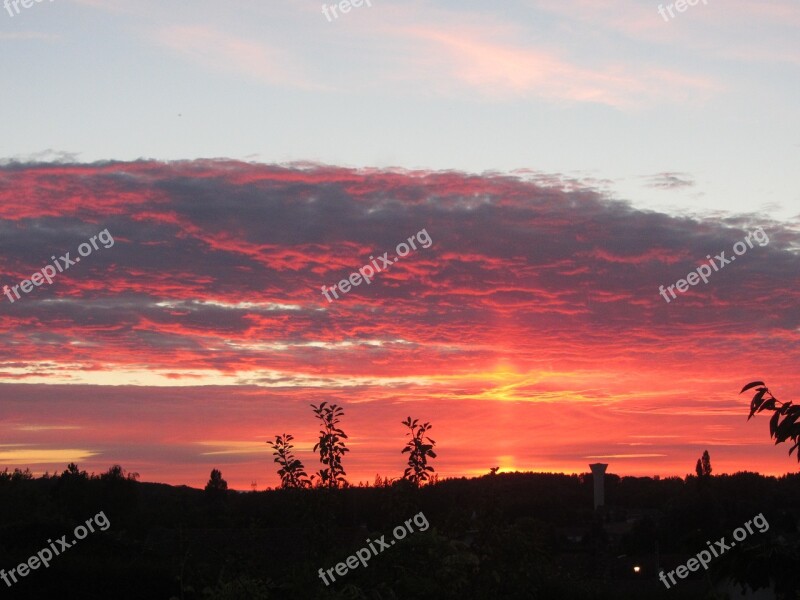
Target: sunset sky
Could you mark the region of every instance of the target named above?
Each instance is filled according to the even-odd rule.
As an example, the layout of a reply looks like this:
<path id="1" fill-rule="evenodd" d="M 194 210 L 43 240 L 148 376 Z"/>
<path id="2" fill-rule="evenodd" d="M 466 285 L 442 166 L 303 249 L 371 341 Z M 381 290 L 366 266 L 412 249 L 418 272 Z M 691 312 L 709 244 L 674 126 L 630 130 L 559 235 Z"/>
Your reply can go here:
<path id="1" fill-rule="evenodd" d="M 684 476 L 707 448 L 715 473 L 748 470 L 774 474 L 798 471 L 786 445 L 772 446 L 765 416 L 746 422 L 749 396 L 736 394 L 749 381 L 762 378 L 780 400 L 800 401 L 800 103 L 800 5 L 792 1 L 702 1 L 665 23 L 654 2 L 611 0 L 540 0 L 488 3 L 373 0 L 329 22 L 317 2 L 297 0 L 168 3 L 145 0 L 58 0 L 36 3 L 12 16 L 1 7 L 0 233 L 0 314 L 0 468 L 62 471 L 70 460 L 96 473 L 117 462 L 147 481 L 202 486 L 216 467 L 236 490 L 279 484 L 267 439 L 290 432 L 309 473 L 320 467 L 311 449 L 318 429 L 309 405 L 323 400 L 343 405 L 350 449 L 344 464 L 351 483 L 402 475 L 405 417 L 432 421 L 440 476 L 479 475 L 496 466 L 509 470 L 585 472 L 590 462 L 607 462 L 614 474 Z M 430 240 L 330 303 L 320 289 L 332 286 L 424 230 Z M 9 290 L 104 231 L 96 250 L 18 298 Z M 667 303 L 659 292 L 723 251 L 734 261 Z M 736 257 L 732 248 L 758 229 L 757 241 Z"/>

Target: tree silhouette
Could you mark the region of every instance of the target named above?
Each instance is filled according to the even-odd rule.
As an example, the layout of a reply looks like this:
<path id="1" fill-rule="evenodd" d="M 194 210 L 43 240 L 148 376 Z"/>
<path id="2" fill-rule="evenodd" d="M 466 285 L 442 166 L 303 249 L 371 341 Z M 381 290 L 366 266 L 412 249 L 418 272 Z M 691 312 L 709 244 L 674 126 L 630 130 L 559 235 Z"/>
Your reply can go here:
<path id="1" fill-rule="evenodd" d="M 314 447 L 314 451 L 319 450 L 320 462 L 325 467 L 317 472 L 320 487 L 337 488 L 341 485 L 347 486 L 345 477 L 346 473 L 341 463 L 342 458 L 349 450 L 343 440 L 349 437 L 337 426 L 344 413 L 343 409 L 335 404 L 327 406 L 327 402 L 322 402 L 318 407 L 311 404 L 313 411 L 322 424 L 322 428 L 319 432 L 319 441 Z"/>
<path id="2" fill-rule="evenodd" d="M 228 488 L 227 483 L 222 477 L 221 471 L 216 469 L 212 469 L 209 480 L 204 489 L 210 494 L 226 492 Z"/>
<path id="3" fill-rule="evenodd" d="M 748 420 L 763 410 L 771 410 L 775 413 L 771 418 L 769 423 L 770 433 L 770 438 L 775 440 L 775 445 L 790 440 L 795 443 L 789 450 L 789 456 L 800 446 L 800 423 L 797 422 L 800 417 L 800 405 L 793 405 L 792 402 L 782 403 L 774 397 L 762 381 L 756 381 L 746 384 L 739 394 L 756 387 L 756 392 L 751 402 Z M 800 463 L 800 451 L 798 451 L 797 459 Z"/>
<path id="4" fill-rule="evenodd" d="M 209 480 L 204 489 L 204 498 L 208 511 L 208 515 L 213 523 L 217 523 L 220 518 L 225 512 L 228 501 L 228 484 L 222 477 L 221 471 L 217 469 L 212 469 Z"/>
<path id="5" fill-rule="evenodd" d="M 709 456 L 708 450 L 705 450 L 701 458 L 698 459 L 695 467 L 696 473 L 698 478 L 705 478 L 710 477 L 712 470 L 710 459 L 710 454 Z"/>
<path id="6" fill-rule="evenodd" d="M 436 442 L 425 435 L 432 426 L 427 422 L 419 426 L 417 418 L 412 421 L 410 415 L 402 424 L 408 427 L 410 431 L 405 434 L 412 437 L 400 453 L 409 452 L 408 466 L 405 470 L 403 478 L 416 486 L 429 479 L 429 473 L 435 469 L 427 464 L 428 457 L 437 458 L 433 448 Z"/>
<path id="7" fill-rule="evenodd" d="M 711 475 L 712 471 L 709 452 L 705 450 L 702 456 L 702 470 L 703 476 L 708 477 Z"/>
<path id="8" fill-rule="evenodd" d="M 273 449 L 274 461 L 280 465 L 278 473 L 281 478 L 281 487 L 285 489 L 292 488 L 304 488 L 309 487 L 311 483 L 305 471 L 302 462 L 294 456 L 292 450 L 294 446 L 290 443 L 294 439 L 292 435 L 288 434 L 276 437 L 274 442 L 267 442 Z"/>
<path id="9" fill-rule="evenodd" d="M 710 460 L 710 456 L 707 450 L 705 450 L 701 458 L 698 458 L 695 468 L 697 479 L 697 484 L 699 488 L 704 487 L 710 478 L 712 470 Z"/>
<path id="10" fill-rule="evenodd" d="M 78 465 L 75 463 L 69 463 L 67 467 L 63 472 L 61 476 L 63 478 L 70 478 L 87 480 L 88 476 L 86 471 L 80 471 Z"/>
<path id="11" fill-rule="evenodd" d="M 118 464 L 114 464 L 107 471 L 99 476 L 100 480 L 112 482 L 125 481 L 136 481 L 139 477 L 139 473 L 126 472 L 124 468 Z M 74 465 L 71 462 L 67 469 Z"/>
<path id="12" fill-rule="evenodd" d="M 24 471 L 18 468 L 14 469 L 13 473 L 9 473 L 7 468 L 5 468 L 4 471 L 0 472 L 0 480 L 5 481 L 10 481 L 14 482 L 31 480 L 33 479 L 33 475 L 28 467 Z"/>

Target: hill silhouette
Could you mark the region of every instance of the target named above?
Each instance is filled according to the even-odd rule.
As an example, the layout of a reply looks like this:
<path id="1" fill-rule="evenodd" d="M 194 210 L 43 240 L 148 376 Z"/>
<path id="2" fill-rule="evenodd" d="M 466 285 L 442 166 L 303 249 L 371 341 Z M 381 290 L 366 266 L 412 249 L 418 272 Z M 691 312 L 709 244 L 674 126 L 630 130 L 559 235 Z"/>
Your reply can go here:
<path id="1" fill-rule="evenodd" d="M 39 599 L 49 595 L 85 599 L 152 599 L 413 598 L 418 599 L 572 598 L 710 598 L 709 591 L 736 581 L 749 581 L 753 587 L 774 580 L 785 599 L 799 589 L 797 552 L 800 497 L 800 474 L 777 478 L 748 473 L 704 477 L 664 478 L 606 476 L 606 507 L 594 511 L 591 474 L 523 473 L 491 474 L 483 477 L 446 479 L 418 488 L 404 481 L 377 487 L 282 489 L 259 492 L 231 492 L 218 483 L 206 490 L 140 482 L 117 465 L 97 478 L 74 469 L 57 476 L 34 479 L 22 472 L 0 474 L 0 565 L 6 572 L 102 510 L 111 524 L 106 531 L 94 531 L 52 560 L 48 568 L 39 568 L 3 590 L 8 597 Z M 712 562 L 708 573 L 695 573 L 680 582 L 680 590 L 667 590 L 658 580 L 657 567 L 672 569 L 758 513 L 762 513 L 771 527 Z M 430 527 L 408 533 L 389 548 L 326 586 L 318 570 L 332 568 L 382 536 L 392 540 L 392 531 L 422 512 Z"/>

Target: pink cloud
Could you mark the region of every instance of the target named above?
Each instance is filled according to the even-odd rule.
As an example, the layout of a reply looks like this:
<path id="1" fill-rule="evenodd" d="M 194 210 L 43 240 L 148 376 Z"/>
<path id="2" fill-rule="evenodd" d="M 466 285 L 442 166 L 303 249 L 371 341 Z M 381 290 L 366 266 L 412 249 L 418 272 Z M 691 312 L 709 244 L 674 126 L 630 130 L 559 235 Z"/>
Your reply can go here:
<path id="1" fill-rule="evenodd" d="M 704 99 L 720 87 L 712 80 L 667 69 L 633 65 L 619 61 L 609 62 L 597 67 L 581 65 L 550 50 L 523 46 L 487 39 L 485 32 L 475 29 L 457 31 L 424 27 L 406 29 L 407 36 L 417 39 L 415 46 L 426 56 L 419 61 L 426 63 L 435 80 L 468 88 L 492 99 L 515 99 L 529 97 L 537 97 L 553 101 L 585 102 L 609 105 L 618 108 L 629 108 L 664 102 L 697 102 Z"/>

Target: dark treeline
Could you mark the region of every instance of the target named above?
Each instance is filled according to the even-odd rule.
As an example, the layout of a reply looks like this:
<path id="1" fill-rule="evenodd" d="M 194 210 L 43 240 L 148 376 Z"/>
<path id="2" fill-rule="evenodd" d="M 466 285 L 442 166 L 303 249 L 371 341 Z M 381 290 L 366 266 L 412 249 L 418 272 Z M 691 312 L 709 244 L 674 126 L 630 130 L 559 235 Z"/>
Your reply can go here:
<path id="1" fill-rule="evenodd" d="M 327 599 L 529 599 L 724 598 L 718 591 L 731 581 L 776 582 L 783 598 L 797 599 L 799 564 L 797 556 L 800 497 L 800 474 L 776 478 L 751 473 L 663 479 L 606 476 L 606 508 L 598 513 L 593 508 L 592 476 L 522 473 L 494 474 L 472 479 L 446 479 L 420 488 L 405 480 L 377 487 L 282 489 L 260 492 L 229 491 L 218 471 L 205 490 L 139 482 L 118 466 L 94 478 L 72 466 L 60 476 L 33 479 L 23 473 L 0 475 L 0 567 L 8 571 L 32 555 L 102 510 L 111 524 L 107 531 L 92 533 L 52 561 L 49 568 L 33 571 L 9 588 L 0 582 L 5 597 L 38 599 L 46 597 L 187 600 Z M 694 556 L 709 541 L 725 535 L 760 513 L 771 526 L 711 563 L 709 572 L 694 573 L 670 591 L 659 582 L 655 565 L 670 569 Z M 393 529 L 422 511 L 430 526 L 426 531 L 417 531 L 326 587 L 317 572 L 332 567 L 382 535 L 391 540 Z"/>

